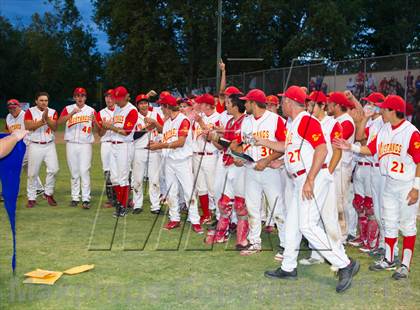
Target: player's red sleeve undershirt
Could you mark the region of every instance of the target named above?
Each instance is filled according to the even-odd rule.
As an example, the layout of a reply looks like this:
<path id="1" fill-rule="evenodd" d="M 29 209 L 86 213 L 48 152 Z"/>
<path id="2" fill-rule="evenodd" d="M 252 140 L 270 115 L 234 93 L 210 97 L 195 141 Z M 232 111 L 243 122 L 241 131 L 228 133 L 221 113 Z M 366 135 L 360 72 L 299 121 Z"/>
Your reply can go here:
<path id="1" fill-rule="evenodd" d="M 32 114 L 30 110 L 29 109 L 25 112 L 24 119 L 24 120 L 28 121 L 33 120 Z"/>
<path id="2" fill-rule="evenodd" d="M 96 113 L 95 115 L 97 123 L 101 126 L 102 126 L 102 122 L 101 113 L 99 112 L 100 113 Z"/>
<path id="3" fill-rule="evenodd" d="M 366 127 L 365 129 L 365 133 L 366 137 L 369 137 L 369 128 L 371 127 Z"/>
<path id="4" fill-rule="evenodd" d="M 217 99 L 216 104 L 216 110 L 218 113 L 222 113 L 225 109 L 224 105 L 220 102 L 221 101 Z"/>
<path id="5" fill-rule="evenodd" d="M 190 121 L 188 119 L 184 119 L 181 123 L 178 132 L 178 137 L 184 136 L 184 137 L 188 136 L 188 134 L 190 127 Z"/>
<path id="6" fill-rule="evenodd" d="M 336 122 L 331 132 L 330 137 L 331 143 L 335 138 L 337 139 L 342 137 L 342 127 L 340 123 L 338 122 Z"/>
<path id="7" fill-rule="evenodd" d="M 135 110 L 131 110 L 126 117 L 123 127 L 123 128 L 127 134 L 130 134 L 134 128 L 137 123 L 138 119 L 138 112 Z"/>
<path id="8" fill-rule="evenodd" d="M 65 107 L 62 111 L 60 115 L 60 117 L 63 117 L 68 115 L 67 107 Z"/>
<path id="9" fill-rule="evenodd" d="M 282 117 L 278 117 L 277 126 L 275 134 L 276 139 L 280 142 L 285 141 L 285 124 L 281 118 Z"/>
<path id="10" fill-rule="evenodd" d="M 350 121 L 346 120 L 347 121 L 343 121 L 341 124 L 343 131 L 342 130 L 343 138 L 343 139 L 347 140 L 348 139 L 353 135 L 355 130 L 354 126 Z"/>
<path id="11" fill-rule="evenodd" d="M 377 151 L 377 137 L 375 137 L 367 146 L 369 149 L 371 153 L 371 155 L 375 155 Z"/>
<path id="12" fill-rule="evenodd" d="M 311 144 L 312 147 L 315 148 L 318 146 L 326 143 L 325 140 L 320 123 L 315 119 L 313 117 L 305 116 L 301 119 L 301 121 L 298 128 L 298 134 Z"/>
<path id="13" fill-rule="evenodd" d="M 413 133 L 410 139 L 408 151 L 407 151 L 409 155 L 411 155 L 415 164 L 418 164 L 420 161 L 420 133 L 416 131 L 416 132 Z"/>
<path id="14" fill-rule="evenodd" d="M 156 113 L 157 117 L 158 118 L 156 118 L 158 123 L 162 126 L 163 126 L 164 122 L 160 115 L 158 114 L 160 113 Z"/>
<path id="15" fill-rule="evenodd" d="M 53 116 L 53 120 L 57 120 L 58 119 L 58 115 L 56 111 L 55 111 Z"/>

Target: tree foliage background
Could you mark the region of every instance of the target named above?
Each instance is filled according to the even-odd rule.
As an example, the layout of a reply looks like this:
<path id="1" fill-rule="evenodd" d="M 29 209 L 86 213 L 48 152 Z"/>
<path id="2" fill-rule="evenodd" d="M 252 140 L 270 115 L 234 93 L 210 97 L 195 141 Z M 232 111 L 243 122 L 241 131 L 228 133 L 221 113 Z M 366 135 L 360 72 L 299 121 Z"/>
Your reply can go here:
<path id="1" fill-rule="evenodd" d="M 187 86 L 192 87 L 198 77 L 215 76 L 216 67 L 217 0 L 117 0 L 92 0 L 94 6 L 93 19 L 107 34 L 111 49 L 106 55 L 99 55 L 91 30 L 84 25 L 73 0 L 48 0 L 54 4 L 54 10 L 43 15 L 33 14 L 31 25 L 16 28 L 8 21 L 7 16 L 0 16 L 0 88 L 3 99 L 13 97 L 30 101 L 37 90 L 47 90 L 57 101 L 71 97 L 72 88 L 80 85 L 87 88 L 92 100 L 100 100 L 101 88 L 122 84 L 135 93 L 153 88 L 157 90 Z M 290 65 L 291 58 L 300 56 L 313 57 L 325 57 L 334 60 L 401 53 L 420 49 L 420 12 L 417 1 L 357 0 L 294 0 L 250 0 L 232 1 L 224 0 L 223 12 L 222 57 L 262 57 L 265 61 L 258 63 L 231 63 L 228 68 L 230 74 Z"/>

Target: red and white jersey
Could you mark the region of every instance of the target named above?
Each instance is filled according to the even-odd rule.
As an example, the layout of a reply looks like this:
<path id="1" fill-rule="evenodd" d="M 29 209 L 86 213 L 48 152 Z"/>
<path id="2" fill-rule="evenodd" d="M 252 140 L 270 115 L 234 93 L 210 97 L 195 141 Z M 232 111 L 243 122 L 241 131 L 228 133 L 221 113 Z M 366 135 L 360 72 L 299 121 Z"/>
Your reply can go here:
<path id="1" fill-rule="evenodd" d="M 372 122 L 370 126 L 366 128 L 365 132 L 367 136 L 367 145 L 368 145 L 374 140 L 381 129 L 384 125 L 385 124 L 381 115 L 374 120 Z M 374 164 L 375 164 L 379 163 L 378 156 L 378 154 L 374 154 L 371 158 L 372 158 Z"/>
<path id="2" fill-rule="evenodd" d="M 157 112 L 156 113 L 159 115 L 162 120 L 164 119 L 164 116 L 161 106 L 153 106 L 151 111 Z"/>
<path id="3" fill-rule="evenodd" d="M 193 152 L 197 152 L 216 153 L 218 150 L 212 143 L 208 141 L 206 143 L 206 138 L 203 134 L 202 136 L 203 130 L 198 122 L 194 122 L 192 130 L 193 130 Z M 201 114 L 202 119 L 206 126 L 207 126 L 211 129 L 215 128 L 220 126 L 220 113 L 215 112 L 210 115 Z"/>
<path id="4" fill-rule="evenodd" d="M 162 142 L 167 143 L 177 141 L 180 136 L 185 136 L 186 140 L 183 146 L 175 149 L 163 149 L 162 152 L 163 156 L 169 158 L 173 160 L 183 160 L 187 158 L 192 156 L 193 152 L 192 145 L 192 137 L 191 122 L 183 113 L 179 113 L 174 119 L 168 118 L 165 122 L 163 128 L 163 132 Z"/>
<path id="5" fill-rule="evenodd" d="M 138 119 L 138 112 L 136 108 L 129 102 L 123 107 L 116 106 L 114 111 L 113 122 L 113 126 L 117 128 L 123 128 L 128 135 L 125 136 L 116 132 L 111 131 L 111 141 L 116 142 L 124 142 L 128 143 L 133 141 L 134 129 L 137 123 Z"/>
<path id="6" fill-rule="evenodd" d="M 232 116 L 228 114 L 226 110 L 221 113 L 220 112 L 219 120 L 222 127 L 225 128 L 227 123 L 232 117 Z"/>
<path id="7" fill-rule="evenodd" d="M 21 129 L 25 129 L 24 121 L 24 117 L 25 113 L 22 109 L 21 111 L 16 118 L 11 114 L 9 113 L 6 117 L 6 130 L 9 132 L 13 132 L 14 130 Z"/>
<path id="8" fill-rule="evenodd" d="M 325 116 L 320 122 L 325 141 L 327 146 L 328 152 L 328 153 L 325 161 L 328 165 L 332 157 L 333 152 L 332 143 L 333 139 L 337 139 L 342 137 L 342 128 L 340 124 L 337 120 L 330 116 Z"/>
<path id="9" fill-rule="evenodd" d="M 54 132 L 49 128 L 47 124 L 46 124 L 30 132 L 28 136 L 28 140 L 32 142 L 45 143 L 49 142 L 54 141 Z M 38 121 L 42 119 L 43 111 L 39 110 L 36 106 L 28 109 L 25 113 L 24 119 L 27 120 Z M 57 112 L 52 108 L 48 108 L 48 117 L 52 120 L 57 120 L 58 116 Z"/>
<path id="10" fill-rule="evenodd" d="M 285 141 L 285 124 L 280 116 L 267 110 L 266 110 L 262 116 L 257 119 L 252 115 L 243 120 L 241 128 L 241 138 L 244 143 L 243 148 L 244 153 L 251 157 L 255 161 L 257 161 L 268 156 L 274 152 L 272 150 L 264 146 L 255 146 L 257 145 L 246 143 L 254 137 L 258 137 L 263 139 L 267 139 L 271 141 Z"/>
<path id="11" fill-rule="evenodd" d="M 81 109 L 81 111 L 75 114 L 69 119 L 67 121 L 65 125 L 65 129 L 64 140 L 68 142 L 85 144 L 94 142 L 93 127 L 94 117 L 96 117 L 96 111 L 91 107 L 85 104 Z M 77 107 L 76 103 L 65 107 L 61 113 L 60 117 L 69 115 Z"/>
<path id="12" fill-rule="evenodd" d="M 381 174 L 397 180 L 406 181 L 410 181 L 414 180 L 416 173 L 416 166 L 420 161 L 420 134 L 417 128 L 406 120 L 404 120 L 396 126 L 392 126 L 390 123 L 386 123 L 378 133 L 377 137 L 370 142 L 368 146 L 372 154 L 377 153 L 379 161 Z"/>
<path id="13" fill-rule="evenodd" d="M 244 114 L 243 114 L 236 120 L 232 117 L 228 122 L 224 128 L 225 128 L 224 135 L 223 133 L 223 138 L 228 139 L 226 140 L 232 141 L 236 140 L 239 143 L 241 140 L 241 128 L 243 120 L 248 116 Z M 232 156 L 227 153 L 227 149 L 225 147 L 223 150 L 223 163 L 225 166 L 229 166 L 233 164 L 234 160 Z"/>
<path id="14" fill-rule="evenodd" d="M 144 149 L 149 143 L 149 141 L 153 141 L 156 142 L 160 140 L 159 133 L 155 127 L 154 129 L 150 130 L 148 130 L 148 133 L 144 135 L 140 138 L 134 141 L 135 147 L 137 149 Z M 138 119 L 137 123 L 135 127 L 135 131 L 140 131 L 144 129 L 145 127 L 145 117 L 150 118 L 156 121 L 161 125 L 164 123 L 162 119 L 158 113 L 154 110 L 152 111 L 148 111 L 146 116 L 142 115 L 139 111 L 138 114 Z"/>
<path id="15" fill-rule="evenodd" d="M 308 113 L 304 111 L 297 115 L 297 117 L 288 125 L 285 144 L 285 166 L 288 173 L 293 174 L 306 170 L 307 173 L 311 169 L 315 148 L 320 145 L 326 143 L 320 122 Z"/>
<path id="16" fill-rule="evenodd" d="M 342 137 L 350 143 L 354 143 L 355 139 L 355 126 L 354 122 L 352 118 L 348 113 L 345 113 L 335 119 L 340 123 L 340 124 L 342 128 Z M 352 162 L 353 158 L 353 153 L 349 150 L 343 150 L 341 159 L 340 163 L 349 164 Z"/>
<path id="17" fill-rule="evenodd" d="M 98 113 L 97 114 L 97 122 L 101 125 L 103 121 L 108 122 L 113 120 L 114 110 L 115 112 L 115 106 L 112 110 L 107 107 L 103 109 Z M 111 141 L 111 137 L 112 131 L 108 130 L 107 130 L 105 134 L 101 137 L 100 141 L 103 142 L 109 142 Z"/>

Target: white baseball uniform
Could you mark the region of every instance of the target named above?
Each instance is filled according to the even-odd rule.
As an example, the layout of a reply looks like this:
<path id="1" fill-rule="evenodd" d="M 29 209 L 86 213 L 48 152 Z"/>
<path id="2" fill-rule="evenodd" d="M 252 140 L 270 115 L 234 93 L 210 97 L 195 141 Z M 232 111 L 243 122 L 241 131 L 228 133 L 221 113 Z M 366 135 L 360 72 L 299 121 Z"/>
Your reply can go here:
<path id="1" fill-rule="evenodd" d="M 101 159 L 103 171 L 109 171 L 110 169 L 111 153 L 112 144 L 111 146 L 111 138 L 112 132 L 108 130 L 100 139 L 101 143 Z M 115 106 L 112 110 L 107 107 L 103 109 L 98 113 L 98 122 L 100 123 L 104 121 L 108 122 L 113 120 L 114 110 L 115 112 Z"/>
<path id="2" fill-rule="evenodd" d="M 55 176 L 59 169 L 56 147 L 54 141 L 54 133 L 46 124 L 29 133 L 28 138 L 29 143 L 28 148 L 28 177 L 27 190 L 28 200 L 36 200 L 37 180 L 39 176 L 39 172 L 42 162 L 45 162 L 47 171 L 44 193 L 49 196 L 53 195 L 55 183 Z M 42 112 L 39 108 L 35 106 L 28 109 L 25 113 L 24 119 L 30 121 L 38 121 L 42 119 L 43 110 Z M 57 120 L 58 116 L 56 111 L 52 108 L 48 108 L 48 117 L 53 120 Z"/>
<path id="3" fill-rule="evenodd" d="M 255 170 L 253 165 L 246 165 L 245 174 L 245 199 L 249 215 L 249 233 L 248 238 L 251 244 L 261 244 L 261 197 L 264 192 L 269 206 L 270 213 L 274 214 L 275 219 L 283 218 L 280 202 L 282 192 L 280 174 L 280 170 L 268 167 L 261 171 Z M 249 156 L 256 162 L 268 156 L 274 152 L 267 147 L 261 146 L 257 146 L 248 142 L 254 137 L 258 137 L 272 141 L 284 141 L 285 125 L 279 115 L 266 110 L 262 116 L 257 119 L 252 115 L 244 119 L 241 128 L 241 138 L 244 143 L 243 149 L 245 154 Z"/>
<path id="4" fill-rule="evenodd" d="M 194 178 L 192 170 L 192 135 L 191 124 L 187 117 L 179 112 L 174 119 L 168 118 L 165 122 L 163 128 L 163 142 L 166 143 L 177 141 L 179 136 L 186 135 L 186 140 L 183 146 L 175 149 L 163 149 L 162 154 L 165 160 L 165 170 L 166 182 L 169 192 L 168 196 L 169 202 L 169 215 L 170 221 L 180 222 L 180 215 L 177 196 L 178 194 L 178 184 L 183 188 L 184 198 L 189 208 L 188 217 L 192 224 L 199 224 L 200 218 L 197 206 L 197 202 L 193 194 Z"/>
<path id="5" fill-rule="evenodd" d="M 89 202 L 91 198 L 90 195 L 90 172 L 92 157 L 92 143 L 94 142 L 93 127 L 94 118 L 96 117 L 96 113 L 94 109 L 88 105 L 84 105 L 79 112 L 73 115 L 65 124 L 65 130 L 64 139 L 66 142 L 66 154 L 68 166 L 71 174 L 71 193 L 72 201 L 80 201 L 80 190 L 81 192 L 81 197 L 83 202 Z M 77 107 L 76 103 L 65 107 L 60 116 L 66 116 L 72 113 L 72 111 Z"/>

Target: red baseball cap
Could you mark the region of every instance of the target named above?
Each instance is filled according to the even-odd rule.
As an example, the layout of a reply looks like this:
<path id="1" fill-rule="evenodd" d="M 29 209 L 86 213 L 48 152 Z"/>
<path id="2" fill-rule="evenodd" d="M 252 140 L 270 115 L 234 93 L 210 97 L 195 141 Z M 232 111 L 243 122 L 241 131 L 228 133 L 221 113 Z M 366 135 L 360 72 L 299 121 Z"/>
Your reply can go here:
<path id="1" fill-rule="evenodd" d="M 266 103 L 269 104 L 275 105 L 279 105 L 279 98 L 277 96 L 273 95 L 270 95 L 266 97 Z"/>
<path id="2" fill-rule="evenodd" d="M 380 104 L 381 103 L 385 100 L 385 96 L 382 93 L 378 92 L 372 92 L 371 94 L 366 97 L 361 98 L 361 100 L 364 100 L 375 104 L 376 105 Z"/>
<path id="3" fill-rule="evenodd" d="M 113 96 L 112 95 L 114 91 L 114 89 L 108 89 L 104 94 L 105 97 L 109 96 Z"/>
<path id="4" fill-rule="evenodd" d="M 114 89 L 112 96 L 113 99 L 118 101 L 123 100 L 125 99 L 128 94 L 128 92 L 126 88 L 122 86 L 119 86 Z"/>
<path id="5" fill-rule="evenodd" d="M 249 91 L 246 96 L 240 97 L 241 100 L 255 101 L 256 102 L 262 103 L 266 103 L 266 96 L 264 92 L 262 90 L 258 89 L 253 89 Z"/>
<path id="6" fill-rule="evenodd" d="M 213 106 L 215 105 L 215 101 L 213 96 L 210 94 L 207 93 L 200 96 L 195 99 L 196 102 L 202 104 L 208 104 Z"/>
<path id="7" fill-rule="evenodd" d="M 301 87 L 294 85 L 292 85 L 283 93 L 278 94 L 278 96 L 283 96 L 295 101 L 301 104 L 305 104 L 308 99 L 308 97 L 306 93 Z"/>
<path id="8" fill-rule="evenodd" d="M 11 99 L 7 101 L 7 107 L 9 108 L 13 108 L 20 107 L 20 104 L 18 100 L 16 99 Z"/>
<path id="9" fill-rule="evenodd" d="M 177 99 L 171 95 L 167 95 L 165 96 L 159 100 L 159 103 L 164 105 L 173 106 L 178 106 Z"/>
<path id="10" fill-rule="evenodd" d="M 145 94 L 140 94 L 135 98 L 135 102 L 137 103 L 141 101 L 147 101 L 148 103 L 148 96 Z"/>
<path id="11" fill-rule="evenodd" d="M 314 91 L 308 96 L 308 100 L 318 103 L 326 103 L 327 101 L 327 96 L 321 91 Z"/>
<path id="12" fill-rule="evenodd" d="M 233 86 L 230 86 L 226 88 L 224 92 L 224 95 L 229 96 L 234 94 L 238 94 L 243 95 L 243 94 L 237 87 Z"/>
<path id="13" fill-rule="evenodd" d="M 406 103 L 404 100 L 404 99 L 397 95 L 388 95 L 385 99 L 383 103 L 381 103 L 379 107 L 382 109 L 386 109 L 395 110 L 395 111 L 405 113 L 406 111 Z"/>
<path id="14" fill-rule="evenodd" d="M 159 100 L 156 102 L 160 104 L 163 102 L 161 102 L 164 97 L 169 96 L 171 95 L 169 91 L 162 91 L 159 96 Z"/>
<path id="15" fill-rule="evenodd" d="M 73 95 L 87 95 L 86 89 L 81 87 L 77 87 L 77 89 L 76 87 L 73 93 Z"/>
<path id="16" fill-rule="evenodd" d="M 341 106 L 348 108 L 354 108 L 354 104 L 348 99 L 344 93 L 340 92 L 332 92 L 334 93 L 330 93 L 328 100 L 330 102 L 335 103 Z"/>

